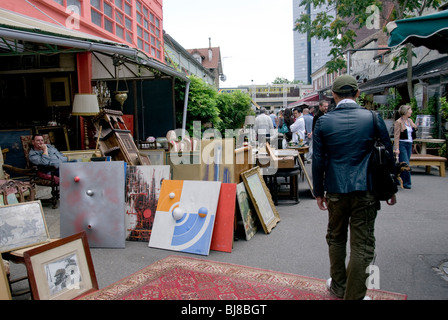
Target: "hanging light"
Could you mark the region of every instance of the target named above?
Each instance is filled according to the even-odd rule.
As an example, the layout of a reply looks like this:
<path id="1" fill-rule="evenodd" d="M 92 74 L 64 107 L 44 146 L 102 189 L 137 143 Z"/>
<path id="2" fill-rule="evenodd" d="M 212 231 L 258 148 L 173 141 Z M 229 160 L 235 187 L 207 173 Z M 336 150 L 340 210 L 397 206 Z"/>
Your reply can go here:
<path id="1" fill-rule="evenodd" d="M 128 88 L 124 73 L 123 71 L 124 81 L 126 85 L 126 90 L 124 91 L 118 91 L 120 78 L 119 75 L 121 68 L 121 66 L 124 62 L 117 57 L 119 56 L 114 56 L 114 65 L 115 67 L 117 80 L 116 85 L 116 91 L 114 92 L 116 101 L 118 101 L 119 102 L 121 106 L 121 110 L 123 110 L 123 106 L 128 97 Z"/>

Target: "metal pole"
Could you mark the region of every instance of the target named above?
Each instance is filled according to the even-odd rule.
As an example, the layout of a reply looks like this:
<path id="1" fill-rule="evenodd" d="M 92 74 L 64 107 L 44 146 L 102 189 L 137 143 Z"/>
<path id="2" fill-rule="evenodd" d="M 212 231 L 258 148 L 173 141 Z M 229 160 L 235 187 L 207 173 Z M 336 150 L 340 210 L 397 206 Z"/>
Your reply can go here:
<path id="1" fill-rule="evenodd" d="M 190 85 L 190 81 L 187 81 L 186 85 L 184 103 L 183 117 L 182 130 L 182 138 L 184 137 L 186 129 L 187 113 L 188 105 L 189 93 Z"/>

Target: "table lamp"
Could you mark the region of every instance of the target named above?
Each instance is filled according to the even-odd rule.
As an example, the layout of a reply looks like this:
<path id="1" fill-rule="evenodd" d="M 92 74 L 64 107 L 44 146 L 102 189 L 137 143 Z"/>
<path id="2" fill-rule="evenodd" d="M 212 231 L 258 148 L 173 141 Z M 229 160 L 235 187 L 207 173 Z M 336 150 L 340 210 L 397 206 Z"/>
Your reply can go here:
<path id="1" fill-rule="evenodd" d="M 99 114 L 99 106 L 98 99 L 96 94 L 75 94 L 74 100 L 73 104 L 72 115 L 79 116 L 93 116 Z M 85 149 L 89 149 L 88 129 L 86 121 L 84 121 L 84 137 Z"/>

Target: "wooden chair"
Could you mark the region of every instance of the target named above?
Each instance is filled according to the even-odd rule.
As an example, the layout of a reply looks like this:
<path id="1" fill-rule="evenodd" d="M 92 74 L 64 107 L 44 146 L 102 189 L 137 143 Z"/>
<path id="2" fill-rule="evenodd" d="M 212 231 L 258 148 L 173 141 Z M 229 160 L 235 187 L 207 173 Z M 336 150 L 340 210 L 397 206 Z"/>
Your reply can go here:
<path id="1" fill-rule="evenodd" d="M 6 205 L 20 202 L 31 201 L 35 201 L 35 188 L 30 182 L 26 182 L 17 180 L 8 180 L 0 185 L 0 205 Z"/>
<path id="2" fill-rule="evenodd" d="M 11 179 L 9 174 L 3 170 L 6 168 L 11 168 L 11 166 L 4 164 L 3 151 L 0 155 L 0 166 L 1 164 L 0 173 L 0 205 L 6 205 L 12 200 L 8 200 L 10 195 L 14 195 L 19 202 L 24 202 L 25 198 L 34 200 L 35 194 L 35 186 L 32 181 L 29 180 L 25 182 L 20 180 Z M 18 174 L 26 175 L 30 172 L 27 170 L 22 170 L 18 168 L 14 168 L 18 170 L 11 170 Z"/>

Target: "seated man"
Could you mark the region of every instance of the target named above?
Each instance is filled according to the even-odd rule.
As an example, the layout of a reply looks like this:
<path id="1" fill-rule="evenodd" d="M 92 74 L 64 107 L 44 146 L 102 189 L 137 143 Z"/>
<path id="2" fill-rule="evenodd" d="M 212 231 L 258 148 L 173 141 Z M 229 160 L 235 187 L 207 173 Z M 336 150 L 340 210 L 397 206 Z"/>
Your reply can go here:
<path id="1" fill-rule="evenodd" d="M 62 162 L 68 162 L 68 158 L 61 153 L 54 147 L 52 145 L 48 145 L 44 143 L 43 135 L 35 134 L 32 139 L 32 146 L 29 153 L 29 161 L 33 164 L 39 167 L 39 171 L 41 171 L 43 166 L 54 166 L 57 170 Z M 50 175 L 52 171 L 48 170 L 47 172 L 41 172 L 45 175 Z M 59 176 L 59 170 L 54 171 L 54 175 Z M 46 177 L 37 174 L 43 178 Z"/>

